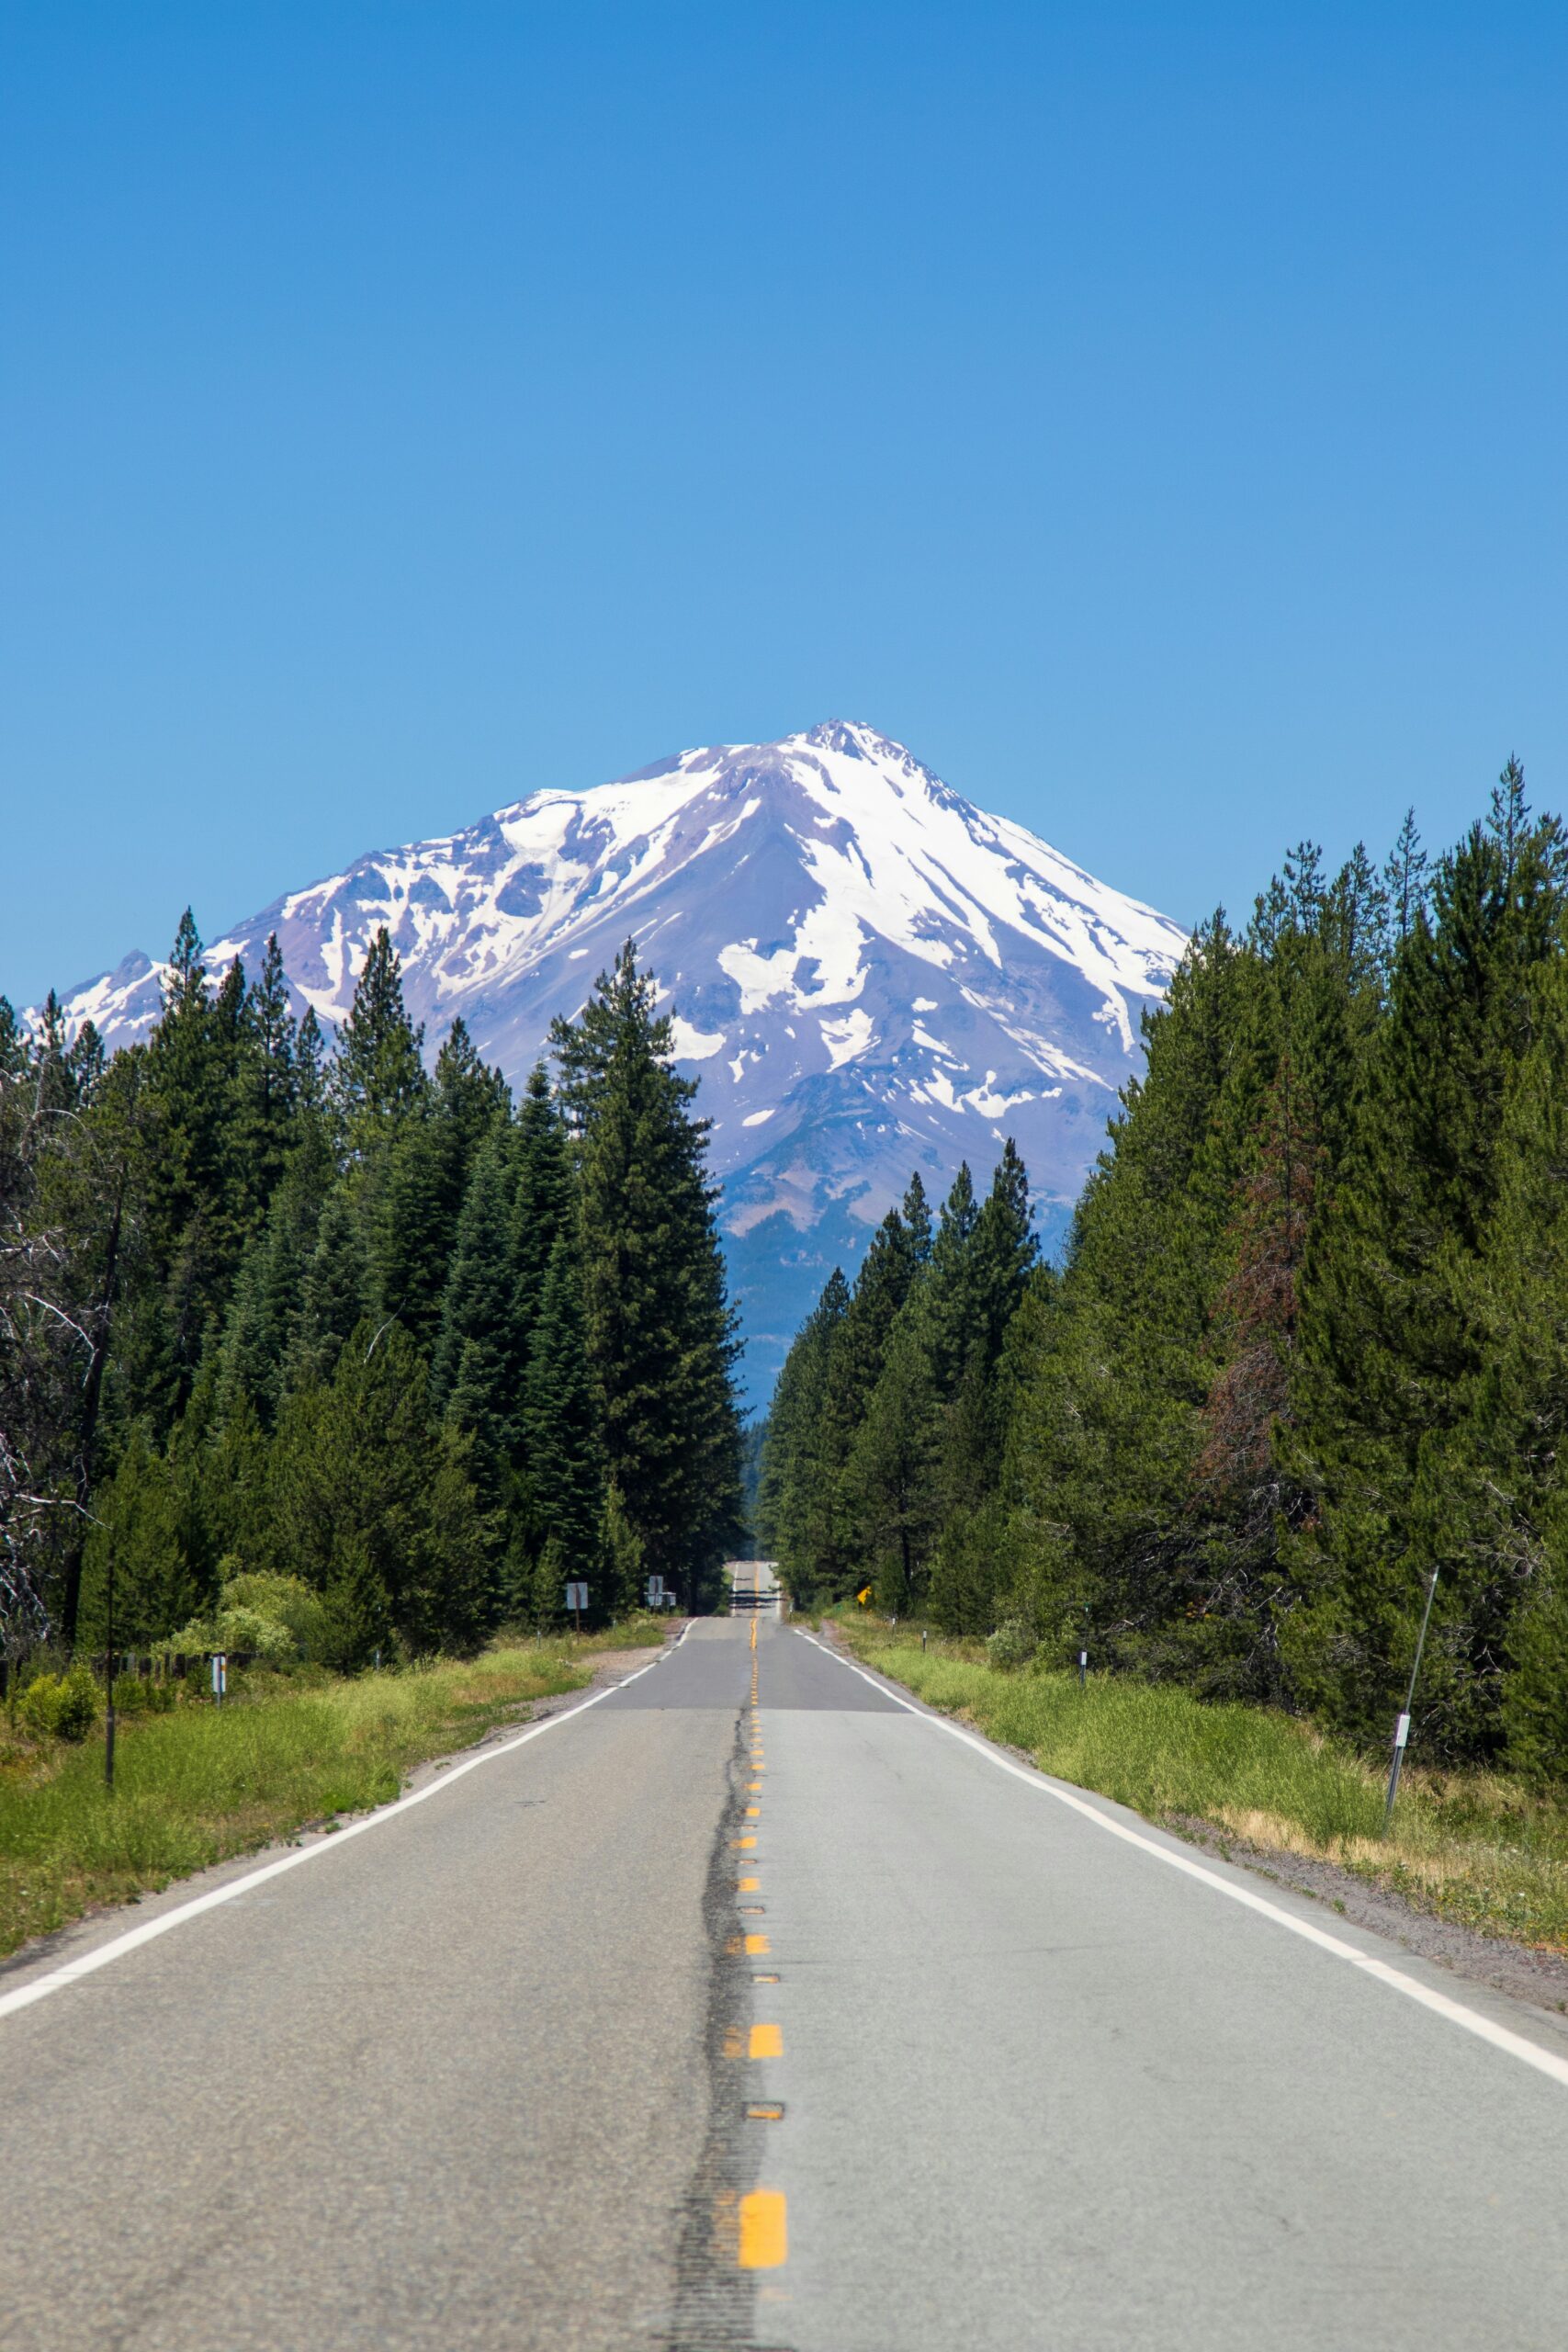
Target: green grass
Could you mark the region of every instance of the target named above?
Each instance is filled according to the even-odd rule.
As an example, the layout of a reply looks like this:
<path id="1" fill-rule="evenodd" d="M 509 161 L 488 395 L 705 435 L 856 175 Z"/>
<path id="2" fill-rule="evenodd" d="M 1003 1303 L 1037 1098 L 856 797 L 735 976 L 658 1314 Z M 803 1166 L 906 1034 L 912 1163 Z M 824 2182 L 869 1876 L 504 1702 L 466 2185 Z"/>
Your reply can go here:
<path id="1" fill-rule="evenodd" d="M 918 1632 L 844 1616 L 837 1628 L 858 1656 L 942 1712 L 966 1719 L 992 1738 L 1025 1751 L 1050 1774 L 1120 1801 L 1156 1822 L 1179 1827 L 1197 1819 L 1249 1844 L 1327 1860 L 1429 1910 L 1481 1930 L 1568 1952 L 1568 1807 L 1498 1773 L 1410 1770 L 1404 1779 L 1392 1838 L 1381 1840 L 1386 1765 L 1362 1758 L 1292 1717 L 1235 1702 L 1204 1703 L 1179 1687 L 1094 1675 L 1083 1690 L 1072 1673 L 993 1668 L 977 1645 L 931 1638 L 922 1652 Z"/>
<path id="2" fill-rule="evenodd" d="M 125 1900 L 317 1822 L 377 1805 L 395 1797 L 412 1765 L 468 1747 L 535 1700 L 583 1687 L 596 1655 L 610 1649 L 659 1645 L 663 1628 L 640 1619 L 603 1634 L 500 1645 L 471 1661 L 441 1663 L 355 1679 L 258 1677 L 221 1709 L 196 1702 L 121 1724 L 116 1739 L 117 1788 L 105 1790 L 102 1729 L 78 1747 L 8 1738 L 0 1715 L 0 1956 L 101 1904 Z"/>

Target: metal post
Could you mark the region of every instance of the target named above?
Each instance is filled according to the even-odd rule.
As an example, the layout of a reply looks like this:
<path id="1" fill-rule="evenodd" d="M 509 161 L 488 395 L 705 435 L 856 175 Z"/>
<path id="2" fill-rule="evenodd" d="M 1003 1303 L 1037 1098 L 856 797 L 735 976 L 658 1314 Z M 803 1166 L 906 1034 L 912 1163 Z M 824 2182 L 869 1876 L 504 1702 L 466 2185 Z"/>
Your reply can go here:
<path id="1" fill-rule="evenodd" d="M 1081 1689 L 1087 1688 L 1087 1675 L 1088 1655 L 1087 1649 L 1080 1649 L 1078 1656 L 1078 1678 Z"/>
<path id="2" fill-rule="evenodd" d="M 114 1616 L 114 1550 L 112 1543 L 107 1551 L 106 1566 L 107 1639 L 105 1779 L 107 1789 L 112 1792 L 114 1786 L 116 1719 L 114 1694 L 115 1637 Z"/>
<path id="3" fill-rule="evenodd" d="M 1416 1682 L 1438 1582 L 1438 1568 L 1434 1566 L 1428 1579 L 1427 1596 L 1404 1710 L 1400 1713 L 1395 1728 L 1393 1758 L 1387 1789 L 1382 1835 L 1385 1840 L 1390 1832 L 1404 1757 L 1408 1740 Z"/>

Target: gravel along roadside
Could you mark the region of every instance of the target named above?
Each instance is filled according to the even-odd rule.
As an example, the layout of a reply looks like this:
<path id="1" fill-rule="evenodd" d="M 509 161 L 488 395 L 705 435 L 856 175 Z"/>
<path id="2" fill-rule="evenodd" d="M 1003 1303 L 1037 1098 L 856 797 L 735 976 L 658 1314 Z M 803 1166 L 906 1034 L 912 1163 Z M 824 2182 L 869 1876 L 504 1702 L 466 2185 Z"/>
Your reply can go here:
<path id="1" fill-rule="evenodd" d="M 1214 1824 L 1174 1815 L 1159 1825 L 1215 1855 L 1323 1902 L 1350 1922 L 1395 1940 L 1416 1956 L 1440 1965 L 1469 1980 L 1556 2013 L 1568 2015 L 1568 1956 L 1484 1934 L 1426 1911 L 1391 1889 L 1377 1886 L 1325 1860 L 1245 1842 Z"/>

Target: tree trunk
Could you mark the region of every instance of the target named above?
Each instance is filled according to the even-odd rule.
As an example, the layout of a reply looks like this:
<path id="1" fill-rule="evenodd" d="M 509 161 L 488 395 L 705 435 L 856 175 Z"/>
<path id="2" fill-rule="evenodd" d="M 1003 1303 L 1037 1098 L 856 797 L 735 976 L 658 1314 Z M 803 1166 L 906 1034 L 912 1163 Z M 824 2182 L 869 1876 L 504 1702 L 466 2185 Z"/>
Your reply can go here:
<path id="1" fill-rule="evenodd" d="M 89 1503 L 96 1468 L 96 1440 L 111 1323 L 125 1191 L 125 1176 L 122 1170 L 111 1218 L 106 1258 L 103 1295 L 95 1321 L 95 1340 L 84 1389 L 75 1495 L 77 1508 L 64 1565 L 62 1612 L 62 1641 L 69 1657 L 75 1649 Z"/>

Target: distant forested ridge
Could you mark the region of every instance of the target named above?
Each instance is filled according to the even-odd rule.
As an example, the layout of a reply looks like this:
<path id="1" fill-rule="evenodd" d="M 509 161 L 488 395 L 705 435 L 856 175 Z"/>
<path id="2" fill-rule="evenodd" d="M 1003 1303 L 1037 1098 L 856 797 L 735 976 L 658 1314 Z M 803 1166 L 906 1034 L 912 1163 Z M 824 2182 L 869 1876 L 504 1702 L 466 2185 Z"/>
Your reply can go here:
<path id="1" fill-rule="evenodd" d="M 1381 870 L 1360 850 L 1331 877 L 1310 842 L 1294 850 L 1238 935 L 1219 912 L 1194 937 L 1165 1004 L 1145 1019 L 1146 1071 L 1126 1090 L 1058 1271 L 1032 1262 L 1024 1175 L 1010 1148 L 983 1199 L 964 1171 L 933 1225 L 918 1184 L 879 1231 L 852 1289 L 836 1272 L 793 1346 L 775 1395 L 761 1474 L 761 1530 L 803 1602 L 834 1601 L 872 1582 L 879 1607 L 1067 1660 L 1086 1640 L 1097 1664 L 1301 1711 L 1361 1741 L 1386 1740 L 1409 1668 L 1429 1573 L 1438 1573 L 1416 1735 L 1429 1758 L 1501 1759 L 1529 1772 L 1568 1772 L 1568 851 L 1560 821 L 1529 815 L 1521 769 L 1510 760 L 1483 821 L 1434 864 L 1409 820 Z"/>
<path id="2" fill-rule="evenodd" d="M 258 972 L 209 975 L 189 914 L 179 929 L 161 1019 L 150 1039 L 107 1060 L 90 1028 L 68 1042 L 53 998 L 33 1035 L 0 999 L 0 1632 L 8 1653 L 103 1644 L 106 1564 L 115 1564 L 116 1646 L 145 1650 L 256 1575 L 301 1578 L 321 1600 L 322 1652 L 338 1666 L 476 1645 L 499 1624 L 558 1621 L 568 1577 L 588 1581 L 594 1622 L 634 1605 L 650 1571 L 704 1606 L 738 1529 L 741 1436 L 730 1376 L 737 1351 L 692 1085 L 669 1068 L 670 1034 L 628 944 L 576 1022 L 554 1025 L 555 1081 L 538 1068 L 517 1104 L 456 1022 L 428 1071 L 387 932 L 374 941 L 341 1034 L 329 1047 L 310 1012 L 295 1022 L 275 941 Z"/>

